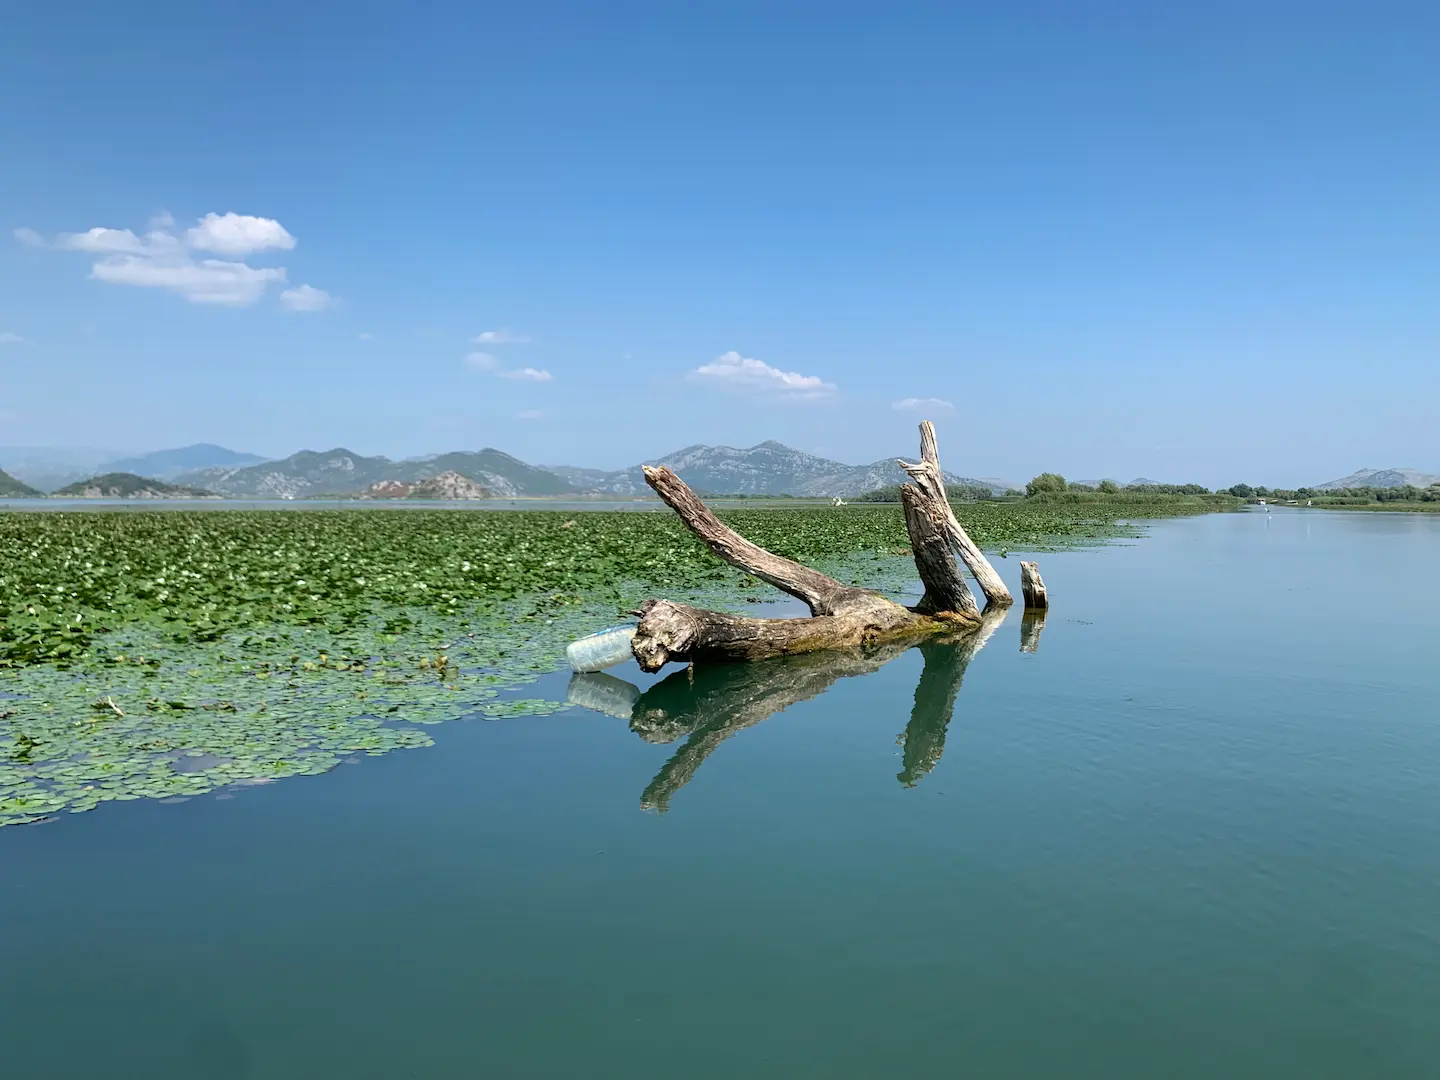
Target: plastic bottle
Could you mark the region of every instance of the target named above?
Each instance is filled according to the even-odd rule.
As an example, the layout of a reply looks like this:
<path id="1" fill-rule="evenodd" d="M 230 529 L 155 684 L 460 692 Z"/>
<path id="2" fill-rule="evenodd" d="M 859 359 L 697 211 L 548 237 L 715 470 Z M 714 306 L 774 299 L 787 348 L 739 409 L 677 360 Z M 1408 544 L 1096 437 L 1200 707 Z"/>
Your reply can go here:
<path id="1" fill-rule="evenodd" d="M 596 672 L 623 662 L 632 657 L 631 640 L 636 632 L 633 626 L 620 626 L 603 630 L 572 642 L 566 649 L 566 655 L 574 672 Z"/>

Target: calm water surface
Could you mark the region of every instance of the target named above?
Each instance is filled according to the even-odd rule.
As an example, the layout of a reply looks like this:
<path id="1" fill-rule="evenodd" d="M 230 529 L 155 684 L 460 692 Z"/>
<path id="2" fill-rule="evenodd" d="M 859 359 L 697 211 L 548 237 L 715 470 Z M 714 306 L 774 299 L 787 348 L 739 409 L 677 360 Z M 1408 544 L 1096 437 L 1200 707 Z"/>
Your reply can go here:
<path id="1" fill-rule="evenodd" d="M 631 720 L 581 708 L 547 718 L 455 723 L 437 730 L 438 746 L 180 806 L 132 803 L 0 834 L 0 1046 L 7 1078 L 658 1077 L 1280 1078 L 1435 1077 L 1440 1063 L 1440 516 L 1284 512 L 1163 521 L 1136 545 L 1040 557 L 1055 607 L 1038 635 L 1013 612 L 981 649 L 935 645 L 828 666 L 809 661 L 646 679 L 631 665 L 573 691 Z M 563 699 L 569 679 L 557 674 L 542 685 Z M 1016 558 L 998 564 L 1014 586 Z"/>

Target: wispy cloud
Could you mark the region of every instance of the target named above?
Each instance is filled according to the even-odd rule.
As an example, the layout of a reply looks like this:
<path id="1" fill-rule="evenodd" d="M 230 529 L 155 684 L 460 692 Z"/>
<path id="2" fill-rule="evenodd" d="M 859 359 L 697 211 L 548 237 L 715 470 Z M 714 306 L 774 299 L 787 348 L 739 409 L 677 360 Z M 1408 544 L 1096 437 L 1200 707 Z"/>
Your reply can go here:
<path id="1" fill-rule="evenodd" d="M 520 381 L 545 382 L 554 381 L 554 375 L 547 370 L 530 367 L 515 369 L 505 369 L 499 359 L 492 354 L 481 351 L 473 351 L 465 356 L 464 363 L 471 368 L 502 378 Z"/>
<path id="2" fill-rule="evenodd" d="M 14 345 L 27 343 L 27 339 L 16 333 L 7 331 L 5 332 L 0 332 L 0 345 Z"/>
<path id="3" fill-rule="evenodd" d="M 496 372 L 500 377 L 520 381 L 548 382 L 553 381 L 554 377 L 548 370 L 525 367 L 520 369 L 510 370 L 501 370 Z"/>
<path id="4" fill-rule="evenodd" d="M 315 288 L 307 284 L 302 284 L 296 287 L 282 291 L 279 298 L 281 303 L 286 309 L 297 312 L 316 312 L 328 309 L 335 303 L 334 298 L 324 290 Z"/>
<path id="5" fill-rule="evenodd" d="M 892 409 L 899 411 L 913 411 L 918 412 L 933 411 L 937 412 L 954 410 L 954 405 L 950 402 L 934 397 L 919 398 L 915 397 L 908 397 L 892 403 Z"/>
<path id="6" fill-rule="evenodd" d="M 15 238 L 28 246 L 83 253 L 94 258 L 90 278 L 107 283 L 169 290 L 193 303 L 226 306 L 247 306 L 260 300 L 272 286 L 287 283 L 286 268 L 252 266 L 244 259 L 264 251 L 290 251 L 297 241 L 278 221 L 249 215 L 208 213 L 183 233 L 176 229 L 174 218 L 166 211 L 151 217 L 148 231 L 140 235 L 129 229 L 97 227 L 79 233 L 61 233 L 50 241 L 29 227 L 14 229 Z M 303 285 L 283 292 L 280 301 L 290 310 L 317 311 L 331 305 L 332 298 L 322 290 Z M 197 251 L 228 258 L 196 257 Z"/>
<path id="7" fill-rule="evenodd" d="M 547 414 L 543 410 L 533 409 L 529 409 L 516 412 L 516 419 L 530 421 L 540 420 L 545 418 Z"/>
<path id="8" fill-rule="evenodd" d="M 757 359 L 744 357 L 732 350 L 695 369 L 690 376 L 693 380 L 735 388 L 788 400 L 805 400 L 826 397 L 835 393 L 837 387 L 819 377 L 784 371 Z"/>
<path id="9" fill-rule="evenodd" d="M 375 339 L 375 335 L 369 332 L 362 332 L 357 335 L 360 341 L 372 341 Z"/>
<path id="10" fill-rule="evenodd" d="M 471 341 L 476 344 L 491 345 L 528 344 L 533 340 L 530 336 L 505 329 L 480 332 Z"/>

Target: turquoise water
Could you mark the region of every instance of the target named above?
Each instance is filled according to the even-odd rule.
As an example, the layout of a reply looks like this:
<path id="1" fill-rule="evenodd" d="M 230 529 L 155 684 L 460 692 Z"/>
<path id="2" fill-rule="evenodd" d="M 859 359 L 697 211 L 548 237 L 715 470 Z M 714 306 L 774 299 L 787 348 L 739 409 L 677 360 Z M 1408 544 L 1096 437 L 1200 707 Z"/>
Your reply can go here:
<path id="1" fill-rule="evenodd" d="M 1433 1077 L 1440 1068 L 1440 574 L 1440 520 L 1436 516 L 1275 512 L 1157 522 L 1137 544 L 1039 557 L 1054 606 L 1039 635 L 1013 611 L 979 650 L 939 645 L 880 655 L 643 677 L 631 664 L 572 692 L 633 718 L 577 709 L 549 717 L 444 725 L 433 749 L 393 754 L 328 773 L 171 805 L 137 802 L 0 833 L 0 1046 L 6 1077 L 505 1077 L 895 1077 L 1296 1078 Z M 572 693 L 566 674 L 540 684 L 558 700 Z M 997 564 L 1013 586 L 1019 574 L 1014 556 Z"/>

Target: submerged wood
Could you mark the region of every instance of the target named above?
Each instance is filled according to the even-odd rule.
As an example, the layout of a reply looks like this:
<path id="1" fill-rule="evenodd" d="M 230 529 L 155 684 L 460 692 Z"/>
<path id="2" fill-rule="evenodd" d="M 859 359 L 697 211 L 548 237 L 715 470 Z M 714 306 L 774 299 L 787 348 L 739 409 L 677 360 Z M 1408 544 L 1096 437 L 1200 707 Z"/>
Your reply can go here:
<path id="1" fill-rule="evenodd" d="M 919 482 L 902 488 L 908 533 L 926 595 L 912 611 L 873 590 L 844 584 L 799 563 L 777 556 L 735 533 L 668 467 L 644 466 L 645 481 L 716 556 L 802 600 L 812 612 L 809 619 L 759 619 L 702 609 L 664 599 L 648 600 L 634 612 L 640 619 L 631 647 L 640 668 L 653 673 L 670 661 L 697 662 L 748 660 L 917 639 L 977 625 L 980 618 L 974 598 L 945 546 L 956 547 L 956 532 L 969 543 L 950 510 L 942 487 Z M 977 548 L 973 552 L 993 580 L 990 585 L 960 551 L 991 602 L 1010 603 L 1009 593 Z M 941 477 L 932 428 L 927 421 L 921 427 L 923 467 Z"/>
<path id="2" fill-rule="evenodd" d="M 1025 607 L 1032 609 L 1048 609 L 1048 600 L 1045 586 L 1040 576 L 1037 563 L 1029 561 L 1021 561 L 1021 584 Z"/>
<path id="3" fill-rule="evenodd" d="M 946 534 L 952 547 L 980 586 L 990 605 L 1007 606 L 1013 603 L 1013 597 L 989 561 L 969 537 L 954 515 L 945 492 L 944 475 L 939 463 L 938 446 L 933 425 L 929 420 L 920 424 L 921 446 L 921 461 L 917 463 L 898 462 L 933 506 L 942 511 Z"/>

